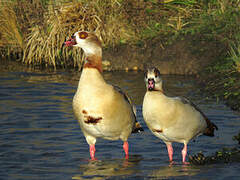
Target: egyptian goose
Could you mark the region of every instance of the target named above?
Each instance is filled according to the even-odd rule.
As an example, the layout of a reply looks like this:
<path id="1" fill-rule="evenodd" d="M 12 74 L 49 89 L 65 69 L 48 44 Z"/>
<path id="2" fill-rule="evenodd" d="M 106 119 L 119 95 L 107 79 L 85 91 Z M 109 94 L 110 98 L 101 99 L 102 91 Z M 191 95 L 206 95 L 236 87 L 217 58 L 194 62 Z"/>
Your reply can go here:
<path id="1" fill-rule="evenodd" d="M 179 97 L 169 97 L 164 94 L 162 86 L 162 79 L 159 70 L 156 68 L 148 68 L 144 78 L 146 85 L 147 91 L 144 97 L 143 104 L 143 116 L 146 123 L 151 132 L 156 136 L 164 141 L 167 147 L 170 163 L 174 159 L 172 158 L 173 154 L 172 142 L 184 143 L 184 147 L 182 150 L 182 162 L 185 164 L 189 164 L 185 160 L 187 153 L 187 145 L 190 140 L 199 135 L 202 134 L 209 136 L 214 136 L 214 130 L 218 129 L 216 125 L 209 120 L 194 104 L 185 98 Z"/>
<path id="2" fill-rule="evenodd" d="M 93 161 L 95 158 L 95 147 L 96 139 L 101 138 L 109 140 L 116 140 L 120 139 L 124 142 L 123 147 L 127 159 L 128 157 L 128 150 L 129 146 L 127 141 L 129 136 L 132 132 L 137 132 L 143 130 L 140 125 L 136 120 L 136 116 L 134 107 L 126 94 L 118 87 L 107 84 L 103 78 L 102 73 L 102 49 L 100 41 L 94 33 L 84 31 L 80 31 L 72 35 L 71 38 L 64 43 L 65 46 L 74 46 L 82 48 L 86 56 L 85 64 L 84 64 L 77 90 L 73 99 L 73 111 L 75 116 L 79 122 L 82 131 L 90 148 L 90 156 Z"/>

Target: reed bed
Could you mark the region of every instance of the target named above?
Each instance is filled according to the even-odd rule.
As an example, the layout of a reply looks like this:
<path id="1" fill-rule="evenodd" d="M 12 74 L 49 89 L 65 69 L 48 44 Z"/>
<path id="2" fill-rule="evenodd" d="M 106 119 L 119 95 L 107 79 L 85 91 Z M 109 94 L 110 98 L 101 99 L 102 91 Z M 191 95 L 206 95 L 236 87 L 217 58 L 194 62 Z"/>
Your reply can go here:
<path id="1" fill-rule="evenodd" d="M 136 36 L 131 28 L 124 19 L 124 15 L 119 4 L 114 1 L 90 1 L 70 3 L 64 3 L 59 6 L 49 6 L 47 11 L 44 16 L 44 19 L 47 23 L 43 26 L 38 26 L 32 27 L 27 38 L 27 43 L 24 52 L 23 62 L 30 64 L 44 64 L 47 66 L 52 66 L 55 68 L 58 66 L 71 66 L 81 68 L 83 56 L 79 48 L 73 48 L 70 50 L 62 47 L 63 42 L 66 40 L 66 37 L 72 35 L 74 32 L 82 30 L 89 31 L 94 31 L 100 38 L 104 46 L 113 46 L 122 41 L 127 42 L 131 42 Z"/>
<path id="2" fill-rule="evenodd" d="M 238 25 L 240 14 L 240 0 L 233 1 L 229 0 L 213 0 L 209 1 L 203 0 L 140 0 L 57 0 L 35 0 L 31 1 L 21 0 L 11 0 L 13 1 L 0 0 L 0 51 L 4 51 L 1 55 L 20 54 L 22 62 L 30 65 L 50 67 L 69 67 L 82 68 L 83 52 L 78 48 L 65 48 L 61 46 L 67 37 L 80 30 L 94 31 L 100 38 L 104 47 L 112 47 L 127 43 L 132 44 L 141 45 L 146 41 L 158 36 L 163 37 L 163 47 L 179 38 L 184 38 L 185 35 L 202 36 L 208 40 L 216 40 L 228 46 L 230 51 L 231 44 L 237 42 L 235 36 L 240 30 Z M 231 52 L 230 55 L 235 55 Z"/>
<path id="3" fill-rule="evenodd" d="M 0 17 L 0 47 L 6 47 L 9 51 L 13 51 L 20 48 L 19 52 L 20 51 L 23 50 L 24 47 L 23 42 L 23 37 L 22 37 L 19 25 L 16 14 L 14 10 L 14 3 L 12 2 L 8 3 L 4 2 L 1 2 L 2 5 L 0 9 L 1 10 Z"/>

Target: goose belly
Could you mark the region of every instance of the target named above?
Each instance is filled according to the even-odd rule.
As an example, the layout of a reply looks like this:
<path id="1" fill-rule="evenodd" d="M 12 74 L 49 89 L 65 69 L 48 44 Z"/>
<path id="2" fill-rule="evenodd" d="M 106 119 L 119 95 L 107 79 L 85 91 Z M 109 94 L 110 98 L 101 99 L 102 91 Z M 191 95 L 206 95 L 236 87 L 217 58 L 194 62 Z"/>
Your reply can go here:
<path id="1" fill-rule="evenodd" d="M 124 136 L 128 137 L 130 135 L 133 125 L 133 115 L 130 111 L 130 107 L 119 99 L 115 99 L 115 96 L 109 90 L 107 93 L 102 90 L 98 91 L 94 91 L 89 90 L 83 92 L 85 93 L 80 92 L 74 96 L 73 103 L 73 107 L 74 113 L 79 122 L 81 128 L 84 134 L 87 134 L 95 137 L 99 137 L 110 140 L 116 140 Z"/>
<path id="2" fill-rule="evenodd" d="M 200 113 L 189 106 L 181 105 L 175 101 L 169 98 L 162 96 L 155 97 L 153 96 L 145 95 L 143 106 L 143 116 L 146 123 L 153 134 L 161 139 L 166 142 L 173 142 L 186 143 L 203 132 L 206 127 L 206 123 L 204 118 L 202 117 Z"/>

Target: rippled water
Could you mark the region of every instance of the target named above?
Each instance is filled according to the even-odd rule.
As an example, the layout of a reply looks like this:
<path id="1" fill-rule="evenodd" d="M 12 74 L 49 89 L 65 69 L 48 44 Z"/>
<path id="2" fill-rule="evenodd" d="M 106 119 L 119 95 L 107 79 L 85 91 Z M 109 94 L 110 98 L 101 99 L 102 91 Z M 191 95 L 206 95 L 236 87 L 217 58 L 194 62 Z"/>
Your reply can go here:
<path id="1" fill-rule="evenodd" d="M 16 69 L 12 70 L 3 66 L 2 65 L 0 75 L 0 179 L 20 180 L 37 179 L 56 179 L 60 180 L 73 179 L 193 179 L 239 179 L 240 163 L 217 164 L 201 166 L 182 166 L 181 161 L 181 154 L 182 144 L 173 143 L 174 151 L 174 160 L 179 163 L 169 167 L 168 157 L 165 145 L 162 141 L 151 134 L 143 121 L 141 110 L 141 106 L 145 90 L 142 72 L 120 72 L 104 73 L 104 78 L 110 83 L 115 84 L 123 88 L 132 98 L 137 105 L 137 117 L 145 129 L 144 133 L 132 135 L 129 140 L 130 150 L 130 157 L 128 161 L 124 159 L 124 154 L 121 141 L 109 141 L 99 139 L 96 145 L 98 161 L 89 161 L 89 157 L 88 146 L 80 130 L 77 120 L 74 119 L 71 105 L 73 96 L 76 89 L 80 73 L 72 72 L 48 72 L 20 70 Z M 188 153 L 193 155 L 200 151 L 206 155 L 210 155 L 223 148 L 236 146 L 236 142 L 232 141 L 232 136 L 239 132 L 240 122 L 240 115 L 226 107 L 223 103 L 207 97 L 207 95 L 198 90 L 194 78 L 179 76 L 164 76 L 165 90 L 169 95 L 177 95 L 186 96 L 199 106 L 202 110 L 219 128 L 214 138 L 203 136 L 198 137 L 195 142 L 189 143 L 189 149 Z"/>

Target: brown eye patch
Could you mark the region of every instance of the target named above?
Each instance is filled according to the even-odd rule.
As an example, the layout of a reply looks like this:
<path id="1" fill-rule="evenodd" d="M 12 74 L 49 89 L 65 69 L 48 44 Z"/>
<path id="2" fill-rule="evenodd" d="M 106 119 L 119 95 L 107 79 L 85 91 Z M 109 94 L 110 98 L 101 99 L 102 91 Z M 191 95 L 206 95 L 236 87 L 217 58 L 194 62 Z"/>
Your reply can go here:
<path id="1" fill-rule="evenodd" d="M 160 76 L 160 73 L 158 69 L 156 68 L 154 68 L 154 73 L 155 77 Z"/>
<path id="2" fill-rule="evenodd" d="M 79 38 L 82 39 L 86 39 L 88 37 L 88 33 L 86 32 L 79 32 Z"/>
<path id="3" fill-rule="evenodd" d="M 147 71 L 144 72 L 144 77 L 147 78 Z"/>

